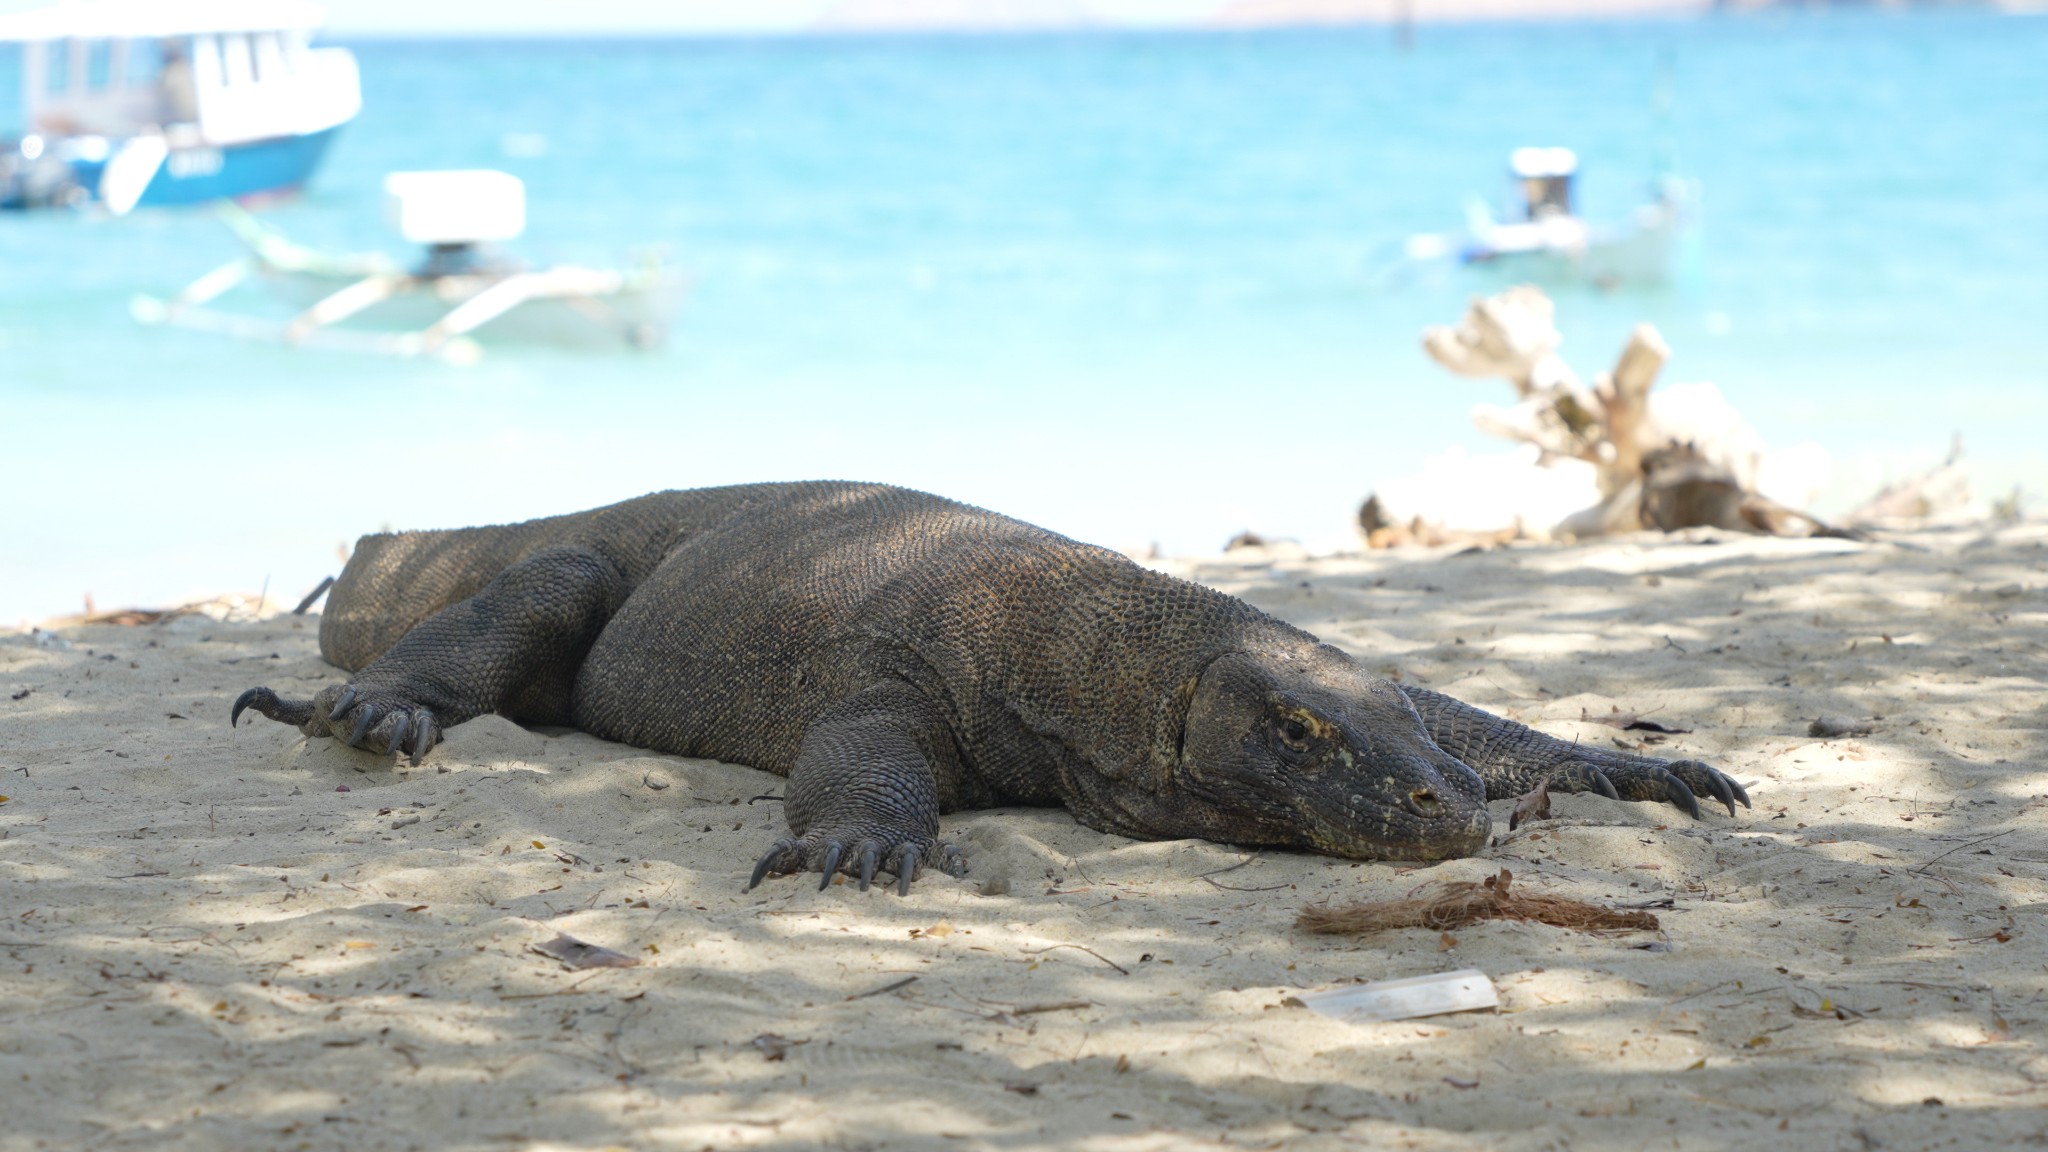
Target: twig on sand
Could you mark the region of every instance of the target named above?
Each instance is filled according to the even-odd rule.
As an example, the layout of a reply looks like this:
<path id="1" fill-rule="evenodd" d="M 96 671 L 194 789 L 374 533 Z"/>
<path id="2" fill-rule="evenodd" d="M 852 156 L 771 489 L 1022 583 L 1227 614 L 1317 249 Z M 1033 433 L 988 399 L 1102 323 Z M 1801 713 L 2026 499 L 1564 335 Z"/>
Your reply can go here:
<path id="1" fill-rule="evenodd" d="M 1009 1014 L 1016 1016 L 1050 1012 L 1085 1009 L 1091 1006 L 1091 1002 L 1083 1000 L 1064 1001 L 1029 1005 L 1012 1010 Z"/>
<path id="2" fill-rule="evenodd" d="M 916 975 L 911 975 L 887 984 L 859 993 L 847 996 L 846 1001 L 852 1001 L 877 996 L 897 990 L 917 981 L 920 977 Z"/>
<path id="3" fill-rule="evenodd" d="M 1252 854 L 1232 865 L 1199 874 L 1197 878 L 1206 879 L 1213 876 L 1224 874 L 1240 869 L 1249 865 L 1257 858 L 1256 854 Z"/>
<path id="4" fill-rule="evenodd" d="M 1092 1002 L 1083 1000 L 1070 1000 L 1057 1002 L 1033 1004 L 1021 1007 L 1001 1010 L 994 1014 L 990 1019 L 1012 1018 L 1035 1014 L 1086 1009 L 1093 1006 Z"/>
<path id="5" fill-rule="evenodd" d="M 600 969 L 566 987 L 551 991 L 528 993 L 500 993 L 499 1000 L 523 1000 L 547 998 L 557 996 L 578 994 L 582 993 L 582 985 L 597 977 L 605 975 L 607 970 Z"/>
<path id="6" fill-rule="evenodd" d="M 2009 834 L 2016 829 L 2008 829 L 2003 831 L 1958 845 L 1941 853 L 1927 861 L 1914 870 L 1915 873 L 1924 873 L 1935 863 L 1950 855 L 1968 848 L 1994 840 Z"/>
<path id="7" fill-rule="evenodd" d="M 1062 948 L 1071 948 L 1085 952 L 1125 975 L 1130 975 L 1129 970 L 1088 947 L 1082 945 L 1067 943 L 1061 943 L 1038 949 L 1023 949 L 1023 953 L 1027 955 L 1036 955 Z"/>
<path id="8" fill-rule="evenodd" d="M 1246 887 L 1229 885 L 1216 882 L 1211 877 L 1231 872 L 1247 866 L 1257 860 L 1257 854 L 1252 854 L 1232 865 L 1200 874 L 1196 877 L 1216 888 L 1223 890 L 1248 892 L 1272 891 L 1295 886 L 1291 884 L 1283 884 L 1260 887 Z"/>
<path id="9" fill-rule="evenodd" d="M 1952 992 L 1961 991 L 1975 993 L 1984 993 L 1989 991 L 1989 987 L 1982 985 L 1956 984 L 1900 979 L 1879 979 L 1874 982 L 1880 984 L 1939 990 Z"/>
<path id="10" fill-rule="evenodd" d="M 1261 886 L 1253 887 L 1228 885 L 1219 883 L 1206 877 L 1199 877 L 1217 889 L 1240 892 L 1259 892 L 1272 891 L 1295 887 L 1293 883 L 1285 883 L 1267 886 Z"/>

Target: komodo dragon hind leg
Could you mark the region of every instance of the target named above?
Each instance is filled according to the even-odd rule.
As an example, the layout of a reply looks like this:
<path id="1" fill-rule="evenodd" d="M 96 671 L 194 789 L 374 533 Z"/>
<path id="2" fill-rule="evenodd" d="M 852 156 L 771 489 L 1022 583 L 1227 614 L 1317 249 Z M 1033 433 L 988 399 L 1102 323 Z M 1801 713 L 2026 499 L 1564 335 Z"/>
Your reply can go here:
<path id="1" fill-rule="evenodd" d="M 821 890 L 841 871 L 858 878 L 860 891 L 867 891 L 879 868 L 895 873 L 899 895 L 906 895 L 921 865 L 930 864 L 958 878 L 967 872 L 959 847 L 938 838 L 941 772 L 957 778 L 957 753 L 938 709 L 923 694 L 903 683 L 888 683 L 869 688 L 826 709 L 807 729 L 786 789 L 785 808 L 793 837 L 779 840 L 757 862 L 746 889 L 753 890 L 769 873 L 819 872 Z"/>
<path id="2" fill-rule="evenodd" d="M 407 755 L 415 766 L 439 740 L 442 730 L 490 711 L 541 722 L 566 722 L 573 675 L 606 622 L 624 600 L 627 590 L 623 574 L 607 558 L 587 549 L 562 547 L 540 550 L 504 570 L 474 596 L 425 619 L 343 685 L 329 685 L 308 701 L 285 700 L 267 687 L 250 688 L 237 699 L 231 711 L 231 727 L 246 708 L 297 727 L 308 736 L 331 736 L 377 753 Z"/>
<path id="3" fill-rule="evenodd" d="M 1540 783 L 1559 791 L 1594 791 L 1614 800 L 1670 802 L 1696 818 L 1702 816 L 1697 797 L 1719 800 L 1733 817 L 1737 802 L 1751 806 L 1745 788 L 1721 772 L 1697 760 L 1668 761 L 1593 748 L 1558 739 L 1428 689 L 1399 685 L 1419 713 L 1430 736 L 1437 745 L 1478 772 L 1486 784 L 1488 800 L 1517 797 Z"/>

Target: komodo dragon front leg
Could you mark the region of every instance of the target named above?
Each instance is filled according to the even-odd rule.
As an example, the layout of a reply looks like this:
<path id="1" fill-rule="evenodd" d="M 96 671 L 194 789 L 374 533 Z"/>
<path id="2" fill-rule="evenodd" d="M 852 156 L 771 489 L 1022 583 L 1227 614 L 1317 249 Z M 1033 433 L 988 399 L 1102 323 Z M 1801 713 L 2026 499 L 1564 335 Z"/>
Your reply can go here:
<path id="1" fill-rule="evenodd" d="M 786 787 L 785 810 L 794 837 L 778 840 L 758 862 L 746 887 L 751 890 L 770 873 L 821 872 L 820 890 L 841 870 L 858 877 L 860 890 L 867 890 L 879 866 L 895 873 L 899 894 L 906 895 L 920 863 L 931 863 L 957 878 L 967 871 L 958 847 L 938 839 L 938 819 L 961 773 L 956 746 L 940 709 L 923 693 L 901 681 L 883 681 L 825 708 L 806 728 Z"/>
<path id="2" fill-rule="evenodd" d="M 248 690 L 232 705 L 231 726 L 246 707 L 296 727 L 309 736 L 332 736 L 376 752 L 407 754 L 416 766 L 446 728 L 491 711 L 538 723 L 567 723 L 572 680 L 588 649 L 629 592 L 624 576 L 610 560 L 588 549 L 560 547 L 541 550 L 507 568 L 475 595 L 428 617 L 342 685 L 325 687 L 310 700 L 284 700 L 266 686 Z"/>
<path id="3" fill-rule="evenodd" d="M 1718 799 L 1734 816 L 1736 802 L 1752 806 L 1741 784 L 1697 760 L 1669 761 L 1608 751 L 1558 739 L 1436 692 L 1405 685 L 1399 685 L 1421 717 L 1433 743 L 1480 773 L 1490 801 L 1515 797 L 1541 784 L 1560 791 L 1593 791 L 1612 799 L 1671 802 L 1697 819 L 1702 815 L 1696 797 Z"/>

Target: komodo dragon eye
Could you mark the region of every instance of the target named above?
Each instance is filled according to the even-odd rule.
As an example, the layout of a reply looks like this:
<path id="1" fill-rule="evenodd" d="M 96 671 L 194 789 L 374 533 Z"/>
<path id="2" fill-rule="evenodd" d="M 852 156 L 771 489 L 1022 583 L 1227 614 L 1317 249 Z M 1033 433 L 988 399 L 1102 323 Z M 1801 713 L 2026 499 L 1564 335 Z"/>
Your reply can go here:
<path id="1" fill-rule="evenodd" d="M 1278 720 L 1275 730 L 1280 742 L 1287 750 L 1298 753 L 1306 753 L 1310 748 L 1311 729 L 1300 717 L 1289 715 L 1283 715 Z"/>

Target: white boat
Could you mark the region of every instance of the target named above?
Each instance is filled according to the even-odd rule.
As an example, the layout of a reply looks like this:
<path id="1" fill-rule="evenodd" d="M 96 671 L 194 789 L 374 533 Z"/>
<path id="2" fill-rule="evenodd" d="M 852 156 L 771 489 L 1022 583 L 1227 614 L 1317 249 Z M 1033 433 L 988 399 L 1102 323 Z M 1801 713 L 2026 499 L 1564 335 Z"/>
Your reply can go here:
<path id="1" fill-rule="evenodd" d="M 1510 154 L 1510 173 L 1518 194 L 1510 219 L 1502 220 L 1482 200 L 1468 203 L 1464 234 L 1422 234 L 1409 238 L 1403 252 L 1410 261 L 1422 262 L 1454 257 L 1460 264 L 1498 267 L 1518 278 L 1554 283 L 1581 281 L 1604 287 L 1660 283 L 1670 278 L 1678 239 L 1687 222 L 1689 205 L 1695 198 L 1687 182 L 1670 176 L 1658 180 L 1649 201 L 1637 207 L 1627 224 L 1604 226 L 1591 224 L 1578 214 L 1575 193 L 1578 159 L 1571 149 L 1559 147 L 1524 147 Z"/>
<path id="2" fill-rule="evenodd" d="M 181 205 L 289 191 L 308 181 L 339 130 L 360 112 L 361 96 L 357 62 L 346 49 L 310 47 L 311 34 L 325 21 L 325 9 L 309 0 L 81 0 L 0 17 L 0 44 L 18 43 L 22 52 L 23 108 L 28 124 L 14 137 L 0 137 L 0 210 L 99 203 L 118 215 L 140 206 Z"/>
<path id="3" fill-rule="evenodd" d="M 132 316 L 146 324 L 167 324 L 247 339 L 402 356 L 435 356 L 460 362 L 481 356 L 480 339 L 572 345 L 606 344 L 647 348 L 661 342 L 683 285 L 652 256 L 629 270 L 560 266 L 530 269 L 490 247 L 524 232 L 524 189 L 517 177 L 491 170 L 392 173 L 384 181 L 392 223 L 407 240 L 428 246 L 421 261 L 409 267 L 382 253 L 330 254 L 296 245 L 236 208 L 221 213 L 249 249 L 249 255 L 210 271 L 168 298 L 138 296 L 130 303 Z M 292 309 L 284 314 L 225 310 L 214 306 L 222 297 L 251 282 Z"/>

